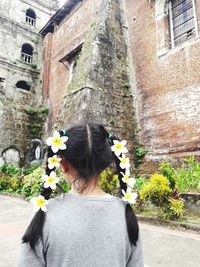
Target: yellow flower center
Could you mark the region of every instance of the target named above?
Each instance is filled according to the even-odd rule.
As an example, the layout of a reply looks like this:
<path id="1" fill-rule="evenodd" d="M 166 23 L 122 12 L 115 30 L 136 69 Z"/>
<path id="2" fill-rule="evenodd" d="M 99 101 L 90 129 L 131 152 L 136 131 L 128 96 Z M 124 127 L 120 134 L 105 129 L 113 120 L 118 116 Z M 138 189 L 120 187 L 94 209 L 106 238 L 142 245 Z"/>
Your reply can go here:
<path id="1" fill-rule="evenodd" d="M 121 150 L 123 147 L 124 146 L 120 143 L 117 143 L 115 146 L 115 147 L 117 150 Z"/>
<path id="2" fill-rule="evenodd" d="M 126 164 L 127 162 L 127 158 L 122 158 L 121 161 L 122 164 Z"/>
<path id="3" fill-rule="evenodd" d="M 60 137 L 57 137 L 53 138 L 52 142 L 54 146 L 59 147 L 62 143 L 62 139 Z"/>
<path id="4" fill-rule="evenodd" d="M 125 181 L 128 181 L 129 177 L 128 175 L 125 175 L 124 178 Z"/>
<path id="5" fill-rule="evenodd" d="M 127 193 L 126 195 L 126 199 L 129 200 L 130 200 L 132 196 L 131 193 Z"/>
<path id="6" fill-rule="evenodd" d="M 45 205 L 45 199 L 40 198 L 39 197 L 36 201 L 37 206 L 42 207 Z"/>
<path id="7" fill-rule="evenodd" d="M 47 182 L 51 184 L 52 183 L 54 183 L 55 179 L 55 178 L 50 176 L 49 178 L 48 176 Z"/>
<path id="8" fill-rule="evenodd" d="M 57 164 L 58 163 L 58 159 L 57 158 L 53 158 L 50 160 L 51 164 Z"/>

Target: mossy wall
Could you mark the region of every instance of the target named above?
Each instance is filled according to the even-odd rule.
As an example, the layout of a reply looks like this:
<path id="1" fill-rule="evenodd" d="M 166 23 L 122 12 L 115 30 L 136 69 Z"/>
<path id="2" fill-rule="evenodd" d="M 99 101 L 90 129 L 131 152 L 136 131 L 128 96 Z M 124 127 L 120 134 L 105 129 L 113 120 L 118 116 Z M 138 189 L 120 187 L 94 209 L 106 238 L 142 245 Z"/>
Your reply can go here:
<path id="1" fill-rule="evenodd" d="M 62 128 L 70 122 L 83 121 L 93 121 L 102 123 L 111 131 L 120 137 L 128 140 L 130 152 L 135 145 L 135 131 L 136 127 L 135 116 L 133 105 L 133 101 L 129 86 L 127 52 L 125 37 L 123 30 L 120 1 L 118 0 L 105 0 L 102 4 L 97 20 L 92 23 L 84 44 L 73 75 L 72 81 L 66 88 L 63 100 L 58 117 L 56 121 L 55 126 Z"/>
<path id="2" fill-rule="evenodd" d="M 2 141 L 0 145 L 0 152 L 2 156 L 5 151 L 11 148 L 18 151 L 20 156 L 19 166 L 23 166 L 26 160 L 26 159 L 32 139 L 41 139 L 42 137 L 44 124 L 46 120 L 48 111 L 45 107 L 41 106 L 30 106 L 31 99 L 27 99 L 27 101 L 22 100 L 22 102 L 11 99 L 6 98 L 1 96 L 0 101 L 0 110 L 1 114 L 0 123 L 1 127 L 0 138 Z M 1 164 L 3 163 L 3 160 L 0 156 Z"/>

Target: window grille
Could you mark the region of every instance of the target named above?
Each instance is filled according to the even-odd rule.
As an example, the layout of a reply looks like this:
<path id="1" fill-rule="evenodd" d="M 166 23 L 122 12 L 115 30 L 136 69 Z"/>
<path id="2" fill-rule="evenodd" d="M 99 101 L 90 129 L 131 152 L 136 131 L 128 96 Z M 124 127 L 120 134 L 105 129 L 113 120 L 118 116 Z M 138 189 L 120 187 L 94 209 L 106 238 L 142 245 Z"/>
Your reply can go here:
<path id="1" fill-rule="evenodd" d="M 33 63 L 33 48 L 30 44 L 26 43 L 22 45 L 21 54 L 21 60 L 27 63 L 31 63 L 29 64 Z"/>
<path id="2" fill-rule="evenodd" d="M 36 14 L 34 10 L 30 8 L 26 10 L 26 23 L 30 26 L 31 26 L 35 27 L 36 25 Z"/>
<path id="3" fill-rule="evenodd" d="M 195 12 L 194 1 L 192 0 L 174 0 L 169 2 L 169 16 L 170 20 L 171 36 L 171 43 L 172 47 L 184 42 L 192 37 L 196 36 L 196 21 Z"/>
<path id="4" fill-rule="evenodd" d="M 32 18 L 28 16 L 26 16 L 26 23 L 27 23 L 31 26 L 35 26 L 36 24 L 36 19 Z"/>
<path id="5" fill-rule="evenodd" d="M 21 57 L 22 61 L 25 61 L 27 63 L 32 63 L 33 61 L 33 56 L 25 53 L 21 52 Z"/>

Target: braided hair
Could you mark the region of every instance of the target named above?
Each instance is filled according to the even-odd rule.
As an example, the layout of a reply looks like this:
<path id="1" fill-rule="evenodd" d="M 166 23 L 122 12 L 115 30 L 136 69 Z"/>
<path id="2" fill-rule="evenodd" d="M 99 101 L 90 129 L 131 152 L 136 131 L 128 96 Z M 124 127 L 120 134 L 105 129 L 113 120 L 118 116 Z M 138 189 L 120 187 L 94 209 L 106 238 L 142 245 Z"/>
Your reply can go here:
<path id="1" fill-rule="evenodd" d="M 94 177 L 99 177 L 100 173 L 105 169 L 113 162 L 115 163 L 120 185 L 120 189 L 127 190 L 127 185 L 122 179 L 124 170 L 120 166 L 120 159 L 112 152 L 111 147 L 114 143 L 112 141 L 120 139 L 110 135 L 103 125 L 99 124 L 91 123 L 89 124 L 77 124 L 64 131 L 59 132 L 60 136 L 65 136 L 66 134 L 68 138 L 67 143 L 67 149 L 57 151 L 57 153 L 60 157 L 66 159 L 77 172 L 79 175 L 75 180 L 80 180 L 84 182 L 79 189 L 81 193 L 86 189 Z M 45 221 L 46 215 L 40 208 L 36 213 L 22 238 L 22 243 L 28 243 L 34 252 L 38 241 L 42 239 L 43 226 Z M 138 238 L 138 233 L 139 229 L 136 217 L 130 204 L 126 203 L 125 214 L 128 234 L 131 245 L 136 245 Z M 47 188 L 41 187 L 41 196 L 47 200 L 51 197 L 52 189 L 49 187 Z M 47 151 L 47 158 L 52 157 L 54 154 L 50 146 Z M 47 161 L 46 170 L 46 174 L 49 175 L 52 170 L 50 170 Z M 122 197 L 121 193 L 120 197 Z"/>

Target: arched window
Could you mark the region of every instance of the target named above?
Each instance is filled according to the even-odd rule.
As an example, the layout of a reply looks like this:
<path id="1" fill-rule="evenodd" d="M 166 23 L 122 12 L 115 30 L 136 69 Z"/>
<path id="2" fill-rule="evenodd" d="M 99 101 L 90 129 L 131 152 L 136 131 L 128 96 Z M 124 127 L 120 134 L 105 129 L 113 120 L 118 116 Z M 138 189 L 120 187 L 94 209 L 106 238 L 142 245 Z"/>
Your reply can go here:
<path id="1" fill-rule="evenodd" d="M 29 44 L 25 43 L 27 44 L 23 44 L 22 46 L 21 53 L 21 57 L 22 61 L 24 61 L 28 63 L 32 63 L 33 61 L 33 47 Z"/>
<path id="2" fill-rule="evenodd" d="M 23 81 L 19 81 L 16 83 L 16 87 L 22 89 L 29 91 L 30 91 L 31 87 L 27 82 L 22 80 Z"/>
<path id="3" fill-rule="evenodd" d="M 196 36 L 197 32 L 197 27 L 195 9 L 195 5 L 194 0 L 171 0 L 173 1 L 169 1 L 169 12 L 170 30 L 171 44 L 172 48 L 177 45 L 184 42 L 193 37 Z"/>
<path id="4" fill-rule="evenodd" d="M 36 24 L 36 14 L 33 9 L 29 8 L 31 9 L 27 9 L 26 12 L 26 23 L 30 25 L 31 26 L 35 26 Z"/>

